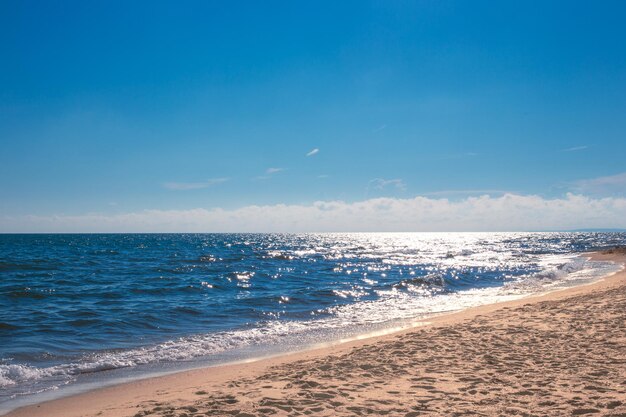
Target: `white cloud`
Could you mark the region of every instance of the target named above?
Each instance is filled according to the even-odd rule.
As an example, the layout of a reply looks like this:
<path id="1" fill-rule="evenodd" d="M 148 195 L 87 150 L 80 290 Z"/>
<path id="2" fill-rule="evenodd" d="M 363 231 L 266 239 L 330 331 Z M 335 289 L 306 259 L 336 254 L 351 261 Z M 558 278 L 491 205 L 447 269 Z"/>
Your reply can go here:
<path id="1" fill-rule="evenodd" d="M 314 155 L 318 153 L 319 151 L 319 149 L 318 148 L 314 148 L 314 149 L 307 153 L 306 156 L 309 157 Z"/>
<path id="2" fill-rule="evenodd" d="M 257 176 L 252 178 L 253 182 L 254 180 L 258 181 L 269 180 L 275 174 L 287 170 L 284 168 L 271 167 L 267 169 L 266 168 L 265 175 Z"/>
<path id="3" fill-rule="evenodd" d="M 585 145 L 583 146 L 577 146 L 569 148 L 564 149 L 561 151 L 566 152 L 572 152 L 584 150 L 588 148 L 589 147 Z"/>
<path id="4" fill-rule="evenodd" d="M 254 205 L 231 210 L 198 208 L 187 210 L 149 210 L 120 214 L 101 214 L 0 217 L 0 231 L 7 232 L 233 232 L 237 231 L 260 232 L 351 231 L 388 231 L 395 232 L 424 231 L 497 231 L 556 230 L 586 228 L 626 228 L 626 198 L 593 198 L 581 195 L 569 194 L 562 198 L 548 199 L 534 195 L 506 194 L 498 197 L 482 196 L 470 197 L 457 201 L 440 198 L 417 197 L 408 199 L 378 198 L 351 203 L 340 201 L 321 201 L 306 205 L 288 205 L 282 204 L 258 206 Z"/>
<path id="5" fill-rule="evenodd" d="M 580 180 L 573 183 L 572 188 L 574 191 L 582 193 L 596 195 L 626 195 L 626 172 L 614 175 Z"/>
<path id="6" fill-rule="evenodd" d="M 375 178 L 377 179 L 370 180 L 368 184 L 368 189 L 371 188 L 378 190 L 382 190 L 388 187 L 392 187 L 403 191 L 406 187 L 402 179 L 391 179 L 387 180 L 382 178 Z"/>
<path id="7" fill-rule="evenodd" d="M 163 184 L 163 187 L 167 188 L 167 189 L 180 191 L 181 190 L 185 190 L 200 189 L 205 188 L 228 181 L 228 178 L 215 178 L 213 179 L 209 179 L 205 181 L 201 182 L 193 182 L 189 183 L 177 182 L 167 182 Z"/>

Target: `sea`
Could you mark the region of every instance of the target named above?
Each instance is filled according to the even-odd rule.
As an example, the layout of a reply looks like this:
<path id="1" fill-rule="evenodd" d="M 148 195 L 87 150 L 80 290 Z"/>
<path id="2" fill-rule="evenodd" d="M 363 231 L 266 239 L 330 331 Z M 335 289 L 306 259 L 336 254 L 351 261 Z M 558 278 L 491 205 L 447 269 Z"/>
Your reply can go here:
<path id="1" fill-rule="evenodd" d="M 611 262 L 590 262 L 583 252 L 626 244 L 626 233 L 354 233 L 282 234 L 0 234 L 0 413 L 25 405 L 126 381 L 189 369 L 255 359 L 385 333 L 412 326 L 435 315 L 592 282 L 620 269 Z"/>

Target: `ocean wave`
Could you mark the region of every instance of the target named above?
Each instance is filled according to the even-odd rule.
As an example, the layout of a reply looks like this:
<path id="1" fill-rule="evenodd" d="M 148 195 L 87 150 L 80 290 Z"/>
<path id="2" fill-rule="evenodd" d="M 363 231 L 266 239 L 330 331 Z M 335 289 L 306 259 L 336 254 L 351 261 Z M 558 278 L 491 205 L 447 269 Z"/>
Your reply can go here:
<path id="1" fill-rule="evenodd" d="M 419 296 L 393 288 L 380 291 L 380 299 L 363 301 L 318 310 L 316 314 L 324 318 L 296 321 L 267 320 L 254 328 L 188 336 L 149 346 L 120 351 L 99 352 L 86 355 L 74 362 L 48 367 L 36 367 L 19 364 L 0 364 L 0 387 L 6 387 L 26 382 L 52 378 L 59 379 L 75 377 L 79 375 L 164 362 L 180 362 L 206 357 L 230 350 L 253 346 L 279 344 L 284 345 L 288 342 L 294 346 L 321 341 L 320 335 L 325 334 L 330 338 L 335 334 L 345 335 L 351 331 L 355 333 L 369 326 L 414 319 L 444 312 L 459 310 L 484 304 L 519 298 L 529 293 L 562 283 L 573 275 L 580 280 L 580 273 L 584 271 L 583 278 L 592 279 L 616 270 L 615 265 L 608 263 L 595 263 L 591 265 L 582 258 L 574 258 L 568 262 L 555 265 L 517 281 L 495 288 L 473 289 L 447 294 L 432 294 Z M 430 282 L 428 278 L 424 277 L 406 281 L 418 284 Z M 355 293 L 335 294 L 357 297 L 363 294 Z"/>
<path id="2" fill-rule="evenodd" d="M 49 368 L 39 368 L 26 365 L 10 364 L 8 365 L 0 365 L 0 387 L 5 387 L 28 381 L 41 379 L 52 376 L 65 375 L 65 374 L 61 369 Z"/>
<path id="3" fill-rule="evenodd" d="M 442 289 L 446 286 L 444 274 L 440 273 L 431 273 L 424 276 L 413 277 L 405 279 L 393 284 L 393 288 L 408 288 L 412 287 L 429 288 L 434 288 Z"/>
<path id="4" fill-rule="evenodd" d="M 265 340 L 266 342 L 272 337 L 283 333 L 278 325 L 273 328 L 269 327 L 203 335 L 190 336 L 164 342 L 156 345 L 121 351 L 102 352 L 85 355 L 79 361 L 47 367 L 37 367 L 20 364 L 0 364 L 0 387 L 6 387 L 30 381 L 35 381 L 55 377 L 72 377 L 80 375 L 117 369 L 133 367 L 154 363 L 183 361 L 215 354 L 231 349 L 244 347 Z"/>
<path id="5" fill-rule="evenodd" d="M 0 323 L 0 330 L 15 330 L 19 328 L 18 326 L 9 323 L 1 322 Z"/>

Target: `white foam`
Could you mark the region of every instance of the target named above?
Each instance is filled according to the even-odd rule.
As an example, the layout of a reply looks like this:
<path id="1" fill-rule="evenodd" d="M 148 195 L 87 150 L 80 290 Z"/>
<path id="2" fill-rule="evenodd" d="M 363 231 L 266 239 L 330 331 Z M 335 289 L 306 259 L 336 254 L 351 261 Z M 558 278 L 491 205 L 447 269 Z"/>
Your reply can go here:
<path id="1" fill-rule="evenodd" d="M 55 369 L 55 367 L 47 368 L 40 368 L 24 365 L 11 364 L 7 365 L 0 365 L 0 387 L 4 387 L 28 381 L 40 379 L 56 375 L 64 375 L 63 371 Z"/>

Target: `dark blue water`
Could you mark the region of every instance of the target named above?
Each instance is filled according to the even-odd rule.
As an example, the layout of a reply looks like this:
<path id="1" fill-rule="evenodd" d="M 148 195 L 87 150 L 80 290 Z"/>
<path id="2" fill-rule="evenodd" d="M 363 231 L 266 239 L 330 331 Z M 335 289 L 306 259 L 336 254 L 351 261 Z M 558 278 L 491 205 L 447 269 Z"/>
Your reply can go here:
<path id="1" fill-rule="evenodd" d="M 9 403 L 17 398 L 69 384 L 80 384 L 84 375 L 119 369 L 199 361 L 214 362 L 231 352 L 250 355 L 257 346 L 271 352 L 273 346 L 300 348 L 314 341 L 331 340 L 409 321 L 430 314 L 523 295 L 566 283 L 592 279 L 610 271 L 612 265 L 595 265 L 573 255 L 582 251 L 626 243 L 626 233 L 508 233 L 493 234 L 151 234 L 95 235 L 0 235 L 0 402 Z"/>

